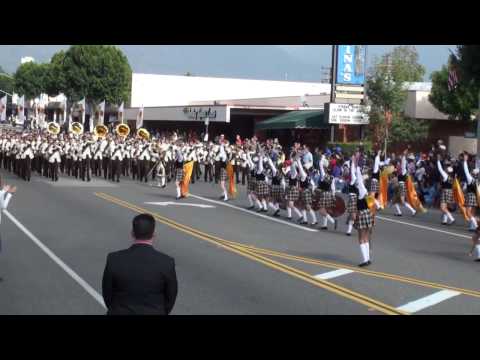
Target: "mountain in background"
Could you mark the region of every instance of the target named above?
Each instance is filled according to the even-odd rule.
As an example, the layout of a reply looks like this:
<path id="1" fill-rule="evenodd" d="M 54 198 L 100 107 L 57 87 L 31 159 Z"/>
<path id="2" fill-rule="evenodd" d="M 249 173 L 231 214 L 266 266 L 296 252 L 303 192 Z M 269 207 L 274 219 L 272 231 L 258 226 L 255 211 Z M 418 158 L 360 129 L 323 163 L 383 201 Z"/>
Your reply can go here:
<path id="1" fill-rule="evenodd" d="M 140 73 L 183 75 L 188 72 L 197 76 L 205 76 L 275 80 L 304 81 L 322 81 L 322 67 L 330 66 L 331 60 L 331 45 L 314 45 L 310 46 L 296 45 L 168 45 L 119 45 L 128 58 L 133 71 Z M 38 62 L 47 62 L 55 52 L 64 49 L 68 49 L 69 45 L 0 45 L 0 65 L 8 72 L 12 74 L 20 63 L 21 57 L 31 56 Z M 427 45 L 418 45 L 418 49 L 421 63 L 425 65 L 427 69 L 426 80 L 431 72 L 440 68 L 447 60 L 449 47 L 453 49 L 454 45 L 435 46 Z M 368 49 L 369 64 L 376 55 L 392 49 L 394 45 L 370 45 Z"/>

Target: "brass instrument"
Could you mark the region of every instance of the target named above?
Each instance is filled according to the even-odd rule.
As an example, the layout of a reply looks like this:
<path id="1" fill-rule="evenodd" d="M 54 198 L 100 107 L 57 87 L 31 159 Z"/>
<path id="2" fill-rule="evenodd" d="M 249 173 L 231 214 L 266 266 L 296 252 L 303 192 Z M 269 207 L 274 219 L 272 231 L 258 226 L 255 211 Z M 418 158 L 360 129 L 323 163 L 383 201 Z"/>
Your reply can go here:
<path id="1" fill-rule="evenodd" d="M 130 127 L 126 124 L 118 124 L 115 129 L 115 131 L 118 136 L 126 138 L 130 133 Z"/>
<path id="2" fill-rule="evenodd" d="M 96 125 L 94 129 L 94 135 L 97 137 L 95 138 L 103 139 L 107 136 L 108 132 L 108 130 L 107 126 L 98 124 L 100 125 Z"/>
<path id="3" fill-rule="evenodd" d="M 142 138 L 143 139 L 148 141 L 150 138 L 150 133 L 145 128 L 141 128 L 137 130 L 137 136 Z"/>
<path id="4" fill-rule="evenodd" d="M 49 134 L 57 135 L 59 134 L 61 129 L 60 130 L 60 125 L 54 122 L 49 122 L 47 125 L 47 130 Z"/>
<path id="5" fill-rule="evenodd" d="M 78 122 L 73 122 L 71 125 L 71 132 L 72 132 L 77 135 L 82 135 L 84 131 L 84 129 L 82 124 Z"/>

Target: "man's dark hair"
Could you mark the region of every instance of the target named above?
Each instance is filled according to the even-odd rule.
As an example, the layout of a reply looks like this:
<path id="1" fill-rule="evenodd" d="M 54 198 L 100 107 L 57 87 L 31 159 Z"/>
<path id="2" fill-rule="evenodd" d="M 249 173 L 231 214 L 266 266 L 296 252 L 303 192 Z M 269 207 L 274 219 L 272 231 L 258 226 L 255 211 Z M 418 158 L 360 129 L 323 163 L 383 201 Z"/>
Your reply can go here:
<path id="1" fill-rule="evenodd" d="M 154 233 L 155 227 L 155 220 L 152 215 L 148 214 L 140 214 L 133 219 L 132 226 L 133 236 L 138 240 L 148 240 L 152 238 Z"/>

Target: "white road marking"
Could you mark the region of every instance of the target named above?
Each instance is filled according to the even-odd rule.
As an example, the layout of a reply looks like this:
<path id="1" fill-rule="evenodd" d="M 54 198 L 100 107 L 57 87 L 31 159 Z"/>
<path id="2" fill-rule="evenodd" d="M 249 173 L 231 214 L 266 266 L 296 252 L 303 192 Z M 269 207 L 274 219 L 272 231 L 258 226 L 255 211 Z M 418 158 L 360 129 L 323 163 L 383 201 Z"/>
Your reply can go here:
<path id="1" fill-rule="evenodd" d="M 314 232 L 318 232 L 318 230 L 317 229 L 313 229 L 298 225 L 282 220 L 272 217 L 261 214 L 236 206 L 222 202 L 209 199 L 195 195 L 191 194 L 189 194 L 189 196 L 205 201 L 217 204 L 228 207 L 256 216 L 286 225 L 300 229 L 305 231 Z"/>
<path id="2" fill-rule="evenodd" d="M 415 224 L 410 223 L 408 222 L 400 221 L 380 216 L 376 216 L 376 218 L 386 221 L 390 221 L 391 222 L 410 226 L 418 228 L 437 232 L 459 237 L 471 239 L 471 236 L 456 233 L 442 230 L 426 226 Z"/>
<path id="3" fill-rule="evenodd" d="M 205 208 L 216 208 L 215 206 L 211 205 L 198 204 L 190 203 L 186 203 L 168 202 L 145 202 L 145 204 L 155 205 L 164 206 L 172 205 L 183 206 L 187 206 Z"/>
<path id="4" fill-rule="evenodd" d="M 442 290 L 435 293 L 412 302 L 406 304 L 397 308 L 397 310 L 404 311 L 408 313 L 414 313 L 424 309 L 435 305 L 441 302 L 456 296 L 460 295 L 461 293 L 455 291 L 449 290 Z"/>
<path id="5" fill-rule="evenodd" d="M 318 279 L 325 280 L 332 279 L 340 276 L 349 274 L 354 272 L 353 270 L 345 269 L 340 269 L 336 270 L 320 274 L 313 276 Z"/>
<path id="6" fill-rule="evenodd" d="M 42 250 L 58 265 L 71 277 L 89 294 L 104 308 L 106 308 L 103 298 L 99 293 L 77 274 L 57 256 L 47 247 L 34 235 L 10 213 L 6 210 L 4 210 L 5 215 L 21 230 Z"/>

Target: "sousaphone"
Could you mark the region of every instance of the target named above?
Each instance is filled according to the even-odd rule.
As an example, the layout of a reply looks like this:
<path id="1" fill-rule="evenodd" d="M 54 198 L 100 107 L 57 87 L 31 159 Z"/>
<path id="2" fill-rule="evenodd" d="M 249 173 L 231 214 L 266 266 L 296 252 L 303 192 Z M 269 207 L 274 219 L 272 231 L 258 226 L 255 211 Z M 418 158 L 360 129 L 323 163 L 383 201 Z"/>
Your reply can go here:
<path id="1" fill-rule="evenodd" d="M 130 127 L 126 124 L 118 124 L 116 127 L 115 131 L 118 136 L 126 138 L 130 133 Z"/>
<path id="2" fill-rule="evenodd" d="M 84 128 L 82 124 L 78 122 L 73 122 L 71 125 L 71 132 L 75 134 L 76 135 L 82 135 L 84 131 Z"/>
<path id="3" fill-rule="evenodd" d="M 57 135 L 60 133 L 61 129 L 60 130 L 60 125 L 55 122 L 49 122 L 47 125 L 47 130 L 49 134 Z"/>
<path id="4" fill-rule="evenodd" d="M 147 129 L 143 128 L 141 128 L 137 130 L 137 136 L 147 141 L 150 139 L 150 134 Z"/>
<path id="5" fill-rule="evenodd" d="M 108 132 L 108 130 L 107 126 L 99 124 L 100 125 L 96 125 L 94 129 L 94 135 L 99 139 L 103 139 L 107 136 Z"/>

